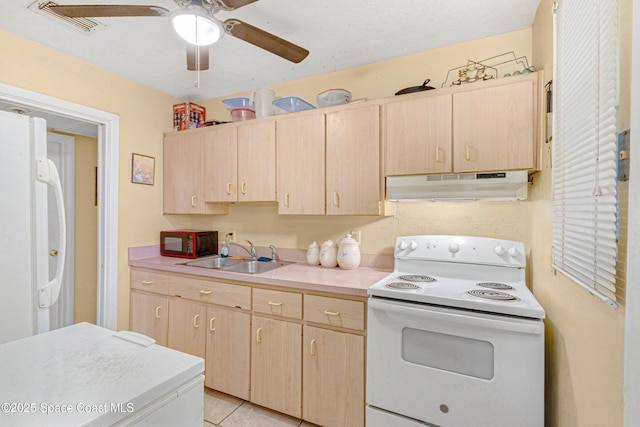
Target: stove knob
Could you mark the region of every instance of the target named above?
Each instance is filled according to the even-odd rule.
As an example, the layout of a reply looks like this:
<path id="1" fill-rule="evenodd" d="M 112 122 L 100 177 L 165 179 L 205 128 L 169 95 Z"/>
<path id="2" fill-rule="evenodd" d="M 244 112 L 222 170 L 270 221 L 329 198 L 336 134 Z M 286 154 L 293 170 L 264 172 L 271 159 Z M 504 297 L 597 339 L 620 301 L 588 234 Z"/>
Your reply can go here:
<path id="1" fill-rule="evenodd" d="M 415 250 L 418 246 L 418 244 L 414 241 L 416 240 L 412 240 L 409 246 L 411 250 Z"/>
<path id="2" fill-rule="evenodd" d="M 451 242 L 448 249 L 450 253 L 451 252 L 453 254 L 457 253 L 459 250 L 460 249 L 458 244 L 455 242 Z"/>
<path id="3" fill-rule="evenodd" d="M 509 255 L 512 257 L 517 257 L 520 253 L 516 247 L 514 246 L 512 246 L 508 251 Z"/>
<path id="4" fill-rule="evenodd" d="M 405 250 L 408 246 L 406 242 L 403 240 L 402 240 L 399 245 L 399 249 L 401 250 Z"/>
<path id="5" fill-rule="evenodd" d="M 494 250 L 497 255 L 501 256 L 505 254 L 506 252 L 505 248 L 501 245 L 498 245 Z"/>

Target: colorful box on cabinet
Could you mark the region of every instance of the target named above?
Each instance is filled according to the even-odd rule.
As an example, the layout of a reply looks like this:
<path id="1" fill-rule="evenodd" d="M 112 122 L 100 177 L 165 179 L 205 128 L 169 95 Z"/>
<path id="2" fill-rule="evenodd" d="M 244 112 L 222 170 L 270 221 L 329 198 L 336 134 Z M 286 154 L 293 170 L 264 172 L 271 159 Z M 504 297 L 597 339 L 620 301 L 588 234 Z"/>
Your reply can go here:
<path id="1" fill-rule="evenodd" d="M 206 120 L 206 108 L 191 102 L 184 102 L 179 104 L 175 104 L 173 107 L 173 125 L 174 131 L 180 131 L 182 130 L 203 127 Z"/>

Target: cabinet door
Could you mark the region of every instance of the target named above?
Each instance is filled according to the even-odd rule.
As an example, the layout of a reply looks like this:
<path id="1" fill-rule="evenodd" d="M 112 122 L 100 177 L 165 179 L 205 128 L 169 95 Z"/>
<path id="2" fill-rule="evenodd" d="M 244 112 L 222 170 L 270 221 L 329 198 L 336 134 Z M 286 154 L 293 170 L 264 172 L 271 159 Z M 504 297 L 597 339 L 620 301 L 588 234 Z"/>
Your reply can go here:
<path id="1" fill-rule="evenodd" d="M 205 370 L 205 386 L 247 400 L 249 399 L 250 376 L 250 353 L 251 323 L 250 314 L 218 307 L 208 307 Z"/>
<path id="2" fill-rule="evenodd" d="M 302 357 L 301 353 L 302 335 L 302 325 L 284 321 L 264 318 L 259 316 L 253 316 L 252 327 L 253 341 L 251 355 L 251 402 L 255 403 L 298 418 L 301 418 L 301 371 Z"/>
<path id="3" fill-rule="evenodd" d="M 454 172 L 460 172 L 512 170 L 519 169 L 533 169 L 535 165 L 534 158 L 537 134 L 537 75 L 533 74 L 528 76 L 504 78 L 504 84 L 494 84 L 488 87 L 470 90 L 453 94 Z"/>
<path id="4" fill-rule="evenodd" d="M 171 320 L 168 333 L 168 347 L 203 358 L 205 357 L 205 350 L 207 322 L 207 312 L 206 307 L 201 305 L 187 302 L 177 299 L 173 299 L 169 301 L 169 316 Z"/>
<path id="5" fill-rule="evenodd" d="M 236 202 L 238 192 L 237 181 L 237 142 L 236 137 L 237 127 L 233 125 L 223 125 L 214 127 L 205 133 L 203 145 L 204 169 L 204 187 L 203 196 L 206 201 L 213 202 Z"/>
<path id="6" fill-rule="evenodd" d="M 276 153 L 275 130 L 275 120 L 263 120 L 249 124 L 238 125 L 238 188 L 237 200 L 250 202 L 267 201 L 276 201 Z"/>
<path id="7" fill-rule="evenodd" d="M 278 176 L 277 182 L 278 194 L 278 214 L 300 214 L 325 215 L 325 117 L 322 113 L 304 116 L 278 119 L 277 126 L 277 154 Z"/>
<path id="8" fill-rule="evenodd" d="M 303 372 L 303 418 L 307 421 L 327 427 L 336 426 L 364 426 L 365 408 L 365 382 L 364 337 L 307 326 L 304 326 Z"/>
<path id="9" fill-rule="evenodd" d="M 201 190 L 202 168 L 202 133 L 176 133 L 165 136 L 163 147 L 163 209 L 165 214 L 191 214 L 203 212 L 203 203 Z"/>
<path id="10" fill-rule="evenodd" d="M 405 175 L 435 173 L 446 173 L 452 171 L 452 99 L 451 94 L 436 96 L 428 96 L 406 100 L 393 101 L 385 106 L 386 117 L 385 122 L 385 175 Z"/>
<path id="11" fill-rule="evenodd" d="M 380 163 L 380 152 L 379 105 L 369 105 L 364 107 L 344 110 L 326 114 L 326 211 L 328 215 L 379 215 L 381 198 Z"/>
<path id="12" fill-rule="evenodd" d="M 157 344 L 167 346 L 168 319 L 168 298 L 161 296 L 150 294 L 140 293 L 135 291 L 131 291 L 130 322 L 130 330 L 143 334 L 155 339 Z"/>

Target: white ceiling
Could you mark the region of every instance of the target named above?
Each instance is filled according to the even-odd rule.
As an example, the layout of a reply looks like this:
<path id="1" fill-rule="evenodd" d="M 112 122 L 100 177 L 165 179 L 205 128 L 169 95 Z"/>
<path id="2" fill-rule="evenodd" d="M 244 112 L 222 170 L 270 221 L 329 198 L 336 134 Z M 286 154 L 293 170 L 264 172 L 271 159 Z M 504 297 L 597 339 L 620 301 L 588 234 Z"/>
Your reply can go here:
<path id="1" fill-rule="evenodd" d="M 386 0 L 261 0 L 232 12 L 220 12 L 215 16 L 222 20 L 235 17 L 310 50 L 309 56 L 298 65 L 228 35 L 210 48 L 210 69 L 200 73 L 201 88 L 194 88 L 195 72 L 186 70 L 185 43 L 171 30 L 167 17 L 128 17 L 95 19 L 103 24 L 88 35 L 56 19 L 28 9 L 34 0 L 3 0 L 0 16 L 0 28 L 70 55 L 148 86 L 182 100 L 200 101 L 383 60 L 531 27 L 540 0 L 402 0 L 394 2 Z M 133 4 L 161 6 L 171 10 L 179 8 L 172 0 L 55 0 L 59 4 Z"/>

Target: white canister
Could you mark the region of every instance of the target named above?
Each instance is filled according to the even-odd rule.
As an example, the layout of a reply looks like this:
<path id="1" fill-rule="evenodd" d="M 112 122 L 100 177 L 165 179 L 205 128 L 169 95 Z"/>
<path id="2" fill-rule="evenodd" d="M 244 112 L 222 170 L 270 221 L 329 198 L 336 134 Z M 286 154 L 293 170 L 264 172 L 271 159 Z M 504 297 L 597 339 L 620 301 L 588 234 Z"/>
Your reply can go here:
<path id="1" fill-rule="evenodd" d="M 337 266 L 337 248 L 335 243 L 331 240 L 327 240 L 321 245 L 320 254 L 320 263 L 323 267 L 327 267 L 332 268 Z"/>
<path id="2" fill-rule="evenodd" d="M 255 108 L 256 118 L 271 116 L 275 115 L 274 107 L 272 103 L 275 99 L 275 91 L 265 88 L 260 88 L 252 91 L 250 95 L 250 103 L 255 103 Z"/>
<path id="3" fill-rule="evenodd" d="M 320 264 L 320 249 L 316 242 L 314 240 L 308 247 L 306 255 L 306 260 L 309 265 L 315 266 Z"/>
<path id="4" fill-rule="evenodd" d="M 341 269 L 354 269 L 359 266 L 361 259 L 361 255 L 358 242 L 348 233 L 344 238 L 340 240 L 337 253 L 337 262 Z"/>

